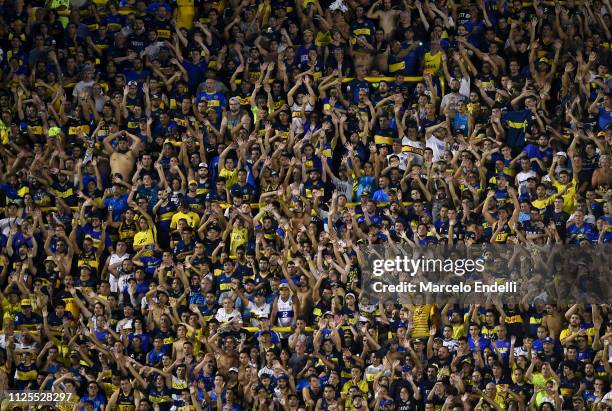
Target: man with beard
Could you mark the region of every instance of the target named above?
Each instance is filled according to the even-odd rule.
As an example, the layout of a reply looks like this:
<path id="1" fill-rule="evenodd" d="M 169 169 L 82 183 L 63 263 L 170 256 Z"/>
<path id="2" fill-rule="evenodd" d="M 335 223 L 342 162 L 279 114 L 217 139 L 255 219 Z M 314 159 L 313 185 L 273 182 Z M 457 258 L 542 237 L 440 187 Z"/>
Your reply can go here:
<path id="1" fill-rule="evenodd" d="M 240 107 L 240 99 L 237 97 L 231 97 L 229 100 L 229 110 L 224 112 L 220 128 L 220 134 L 224 137 L 227 130 L 230 134 L 232 137 L 240 128 L 250 124 L 250 118 L 247 112 Z"/>
<path id="2" fill-rule="evenodd" d="M 450 85 L 451 92 L 445 95 L 444 95 L 441 101 L 440 106 L 440 111 L 444 113 L 444 109 L 448 106 L 449 112 L 454 112 L 456 105 L 459 101 L 467 102 L 467 97 L 460 93 L 461 84 L 460 80 L 455 78 L 451 78 Z M 468 89 L 469 87 L 469 79 L 468 81 Z"/>

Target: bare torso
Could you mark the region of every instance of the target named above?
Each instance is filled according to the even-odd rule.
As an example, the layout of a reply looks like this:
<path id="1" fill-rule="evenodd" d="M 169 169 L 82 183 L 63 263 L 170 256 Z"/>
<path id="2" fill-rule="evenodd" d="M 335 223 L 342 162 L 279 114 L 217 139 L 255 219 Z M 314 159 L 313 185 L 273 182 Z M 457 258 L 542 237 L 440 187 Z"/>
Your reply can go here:
<path id="1" fill-rule="evenodd" d="M 134 156 L 132 151 L 125 153 L 114 152 L 110 158 L 110 165 L 112 174 L 118 173 L 122 175 L 124 181 L 129 181 L 130 176 L 132 172 L 134 165 Z"/>
<path id="2" fill-rule="evenodd" d="M 399 15 L 399 11 L 395 10 L 389 10 L 385 11 L 379 11 L 379 17 L 380 25 L 383 30 L 386 39 L 390 38 L 396 26 L 397 19 Z"/>
<path id="3" fill-rule="evenodd" d="M 239 363 L 238 356 L 232 353 L 217 353 L 216 355 L 217 363 L 219 370 L 222 374 L 226 374 L 230 368 L 234 367 L 238 367 Z"/>
<path id="4" fill-rule="evenodd" d="M 184 344 L 187 340 L 185 338 L 181 338 L 173 343 L 173 350 L 175 357 L 174 359 L 180 359 L 184 358 L 184 349 L 183 351 Z"/>

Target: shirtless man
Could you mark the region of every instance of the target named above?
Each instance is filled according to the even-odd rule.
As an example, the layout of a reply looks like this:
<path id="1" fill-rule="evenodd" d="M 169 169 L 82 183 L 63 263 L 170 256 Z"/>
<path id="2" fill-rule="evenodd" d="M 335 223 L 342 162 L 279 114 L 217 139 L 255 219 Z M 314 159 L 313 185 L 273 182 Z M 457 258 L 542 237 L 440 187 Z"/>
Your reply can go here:
<path id="1" fill-rule="evenodd" d="M 302 281 L 305 281 L 305 284 L 307 284 L 307 278 L 302 276 L 300 277 L 300 281 L 297 285 L 293 280 L 290 273 L 288 272 L 287 261 L 279 257 L 279 264 L 281 264 L 282 272 L 283 275 L 286 280 L 289 287 L 293 293 L 297 296 L 300 308 L 302 312 L 309 312 L 311 308 L 314 304 L 312 296 L 312 292 L 311 288 L 307 286 L 303 286 Z M 301 261 L 297 258 L 297 265 L 298 269 L 301 269 Z M 303 268 L 301 272 L 304 272 Z"/>
<path id="2" fill-rule="evenodd" d="M 51 259 L 57 266 L 62 273 L 65 274 L 69 273 L 75 248 L 70 238 L 66 235 L 64 227 L 60 226 L 56 226 L 54 236 L 52 232 L 48 232 L 44 245 L 48 256 L 47 259 Z M 55 252 L 51 247 L 51 243 L 54 237 L 58 239 L 56 242 Z"/>
<path id="3" fill-rule="evenodd" d="M 222 375 L 226 375 L 230 368 L 239 366 L 239 357 L 236 343 L 233 337 L 229 336 L 225 337 L 225 343 L 223 348 L 218 346 L 217 342 L 221 336 L 219 332 L 218 332 L 209 338 L 203 337 L 202 342 L 206 345 L 207 349 L 215 354 L 218 370 Z"/>
<path id="4" fill-rule="evenodd" d="M 122 175 L 124 181 L 128 182 L 134 167 L 135 161 L 141 148 L 141 140 L 136 136 L 125 131 L 120 131 L 107 136 L 103 141 L 104 149 L 110 156 L 110 165 L 112 174 L 118 173 Z M 115 149 L 110 143 L 116 138 L 118 138 L 118 142 Z M 133 140 L 131 146 L 129 140 Z"/>
<path id="5" fill-rule="evenodd" d="M 185 357 L 184 348 L 184 343 L 189 340 L 186 338 L 187 332 L 187 328 L 181 324 L 176 328 L 177 338 L 172 345 L 172 356 L 174 360 L 181 360 Z"/>
<path id="6" fill-rule="evenodd" d="M 367 18 L 375 20 L 379 20 L 379 26 L 383 29 L 386 41 L 390 39 L 394 29 L 396 25 L 397 20 L 400 14 L 400 10 L 392 10 L 392 0 L 378 0 L 374 2 L 366 14 Z M 382 3 L 384 9 L 375 11 L 376 7 Z"/>
<path id="7" fill-rule="evenodd" d="M 549 335 L 556 339 L 558 339 L 562 329 L 563 329 L 563 316 L 555 306 L 548 304 L 546 307 L 546 313 L 542 321 L 542 325 L 546 327 L 549 331 Z"/>

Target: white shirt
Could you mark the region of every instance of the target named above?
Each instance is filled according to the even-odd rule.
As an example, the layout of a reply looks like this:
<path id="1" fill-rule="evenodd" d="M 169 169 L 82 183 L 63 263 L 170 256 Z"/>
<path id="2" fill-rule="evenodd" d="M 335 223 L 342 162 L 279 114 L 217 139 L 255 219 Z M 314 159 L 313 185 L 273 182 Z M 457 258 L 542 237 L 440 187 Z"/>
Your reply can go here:
<path id="1" fill-rule="evenodd" d="M 271 377 L 275 375 L 275 374 L 274 370 L 266 365 L 258 371 L 258 377 L 259 375 L 260 379 L 263 374 L 267 374 L 271 376 Z"/>
<path id="2" fill-rule="evenodd" d="M 426 147 L 432 149 L 433 153 L 433 162 L 439 161 L 443 156 L 446 149 L 446 143 L 442 140 L 438 139 L 436 136 L 432 135 L 427 138 L 426 143 Z"/>
<path id="3" fill-rule="evenodd" d="M 522 346 L 520 347 L 515 347 L 514 352 L 514 357 L 525 356 L 529 355 L 528 354 L 528 353 Z"/>
<path id="4" fill-rule="evenodd" d="M 111 274 L 109 277 L 109 283 L 111 292 L 123 292 L 127 284 L 128 279 L 135 276 L 132 274 L 122 274 L 118 277 Z M 110 256 L 109 261 L 109 267 L 117 263 L 120 263 L 130 258 L 130 254 L 126 253 L 120 256 L 115 253 Z"/>
<path id="5" fill-rule="evenodd" d="M 403 149 L 408 151 L 402 151 L 408 155 L 414 157 L 413 164 L 422 165 L 423 163 L 423 158 L 422 153 L 425 147 L 424 144 L 419 141 L 415 141 L 408 138 L 408 137 L 404 136 L 402 140 L 402 145 Z"/>
<path id="6" fill-rule="evenodd" d="M 458 345 L 458 340 L 452 338 L 448 340 L 443 340 L 443 346 L 448 348 L 449 351 L 456 351 L 456 349 Z"/>
<path id="7" fill-rule="evenodd" d="M 342 180 L 334 176 L 332 176 L 331 180 L 339 194 L 342 194 L 346 196 L 348 202 L 351 202 L 353 198 L 353 191 L 354 181 L 351 177 L 347 180 Z"/>
<path id="8" fill-rule="evenodd" d="M 516 179 L 516 183 L 519 189 L 519 194 L 522 194 L 527 191 L 527 179 L 531 177 L 537 177 L 537 173 L 532 170 L 530 170 L 527 172 L 522 171 L 517 174 L 515 178 Z"/>
<path id="9" fill-rule="evenodd" d="M 269 316 L 271 311 L 271 307 L 269 303 L 264 303 L 261 307 L 256 305 L 252 300 L 248 305 L 247 308 L 251 313 L 251 325 L 256 327 L 259 326 L 259 322 L 258 318 L 265 316 Z"/>
<path id="10" fill-rule="evenodd" d="M 292 115 L 292 123 L 296 125 L 299 131 L 303 126 L 302 117 L 298 116 L 301 111 L 301 106 L 294 102 L 294 103 L 290 108 Z M 309 113 L 314 110 L 314 107 L 308 102 L 305 107 L 304 113 L 307 115 Z M 298 113 L 298 114 L 294 116 L 294 113 Z M 303 98 L 307 98 L 309 97 L 305 97 Z"/>
<path id="11" fill-rule="evenodd" d="M 225 309 L 223 308 L 219 308 L 215 316 L 215 319 L 220 322 L 226 322 L 234 318 L 241 318 L 240 312 L 234 309 L 231 313 L 227 313 Z"/>
<path id="12" fill-rule="evenodd" d="M 471 81 L 470 76 L 463 78 L 460 79 L 460 86 L 459 93 L 467 98 L 469 98 L 470 93 Z"/>
<path id="13" fill-rule="evenodd" d="M 23 220 L 22 218 L 18 217 L 12 217 L 8 218 L 9 217 L 1 219 L 0 220 L 0 230 L 2 234 L 8 237 L 10 231 L 10 227 L 14 225 L 20 226 Z"/>
<path id="14" fill-rule="evenodd" d="M 365 370 L 365 375 L 375 375 L 385 370 L 384 366 L 381 364 L 378 366 L 369 365 Z M 388 371 L 386 371 L 384 375 L 388 375 L 391 373 Z"/>
<path id="15" fill-rule="evenodd" d="M 452 92 L 445 95 L 442 99 L 440 105 L 440 110 L 442 113 L 447 105 L 450 110 L 455 110 L 457 102 L 461 101 L 465 101 L 469 95 L 469 89 L 466 97 L 461 91 L 461 86 L 459 92 Z"/>
<path id="16" fill-rule="evenodd" d="M 74 97 L 78 97 L 80 92 L 87 90 L 92 88 L 95 82 L 94 80 L 86 81 L 80 80 L 74 87 L 73 91 L 73 95 Z"/>

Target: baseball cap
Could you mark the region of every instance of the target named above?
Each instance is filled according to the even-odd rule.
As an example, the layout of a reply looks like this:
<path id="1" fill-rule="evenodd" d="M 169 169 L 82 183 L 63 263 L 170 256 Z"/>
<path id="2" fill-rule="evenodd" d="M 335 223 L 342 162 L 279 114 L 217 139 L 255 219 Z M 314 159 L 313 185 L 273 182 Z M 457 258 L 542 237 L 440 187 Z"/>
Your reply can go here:
<path id="1" fill-rule="evenodd" d="M 567 154 L 565 152 L 561 151 L 559 152 L 557 152 L 556 155 L 558 156 L 562 156 L 566 158 L 567 158 Z"/>
<path id="2" fill-rule="evenodd" d="M 202 163 L 199 163 L 198 168 L 208 168 L 208 164 L 204 162 L 200 162 Z"/>
<path id="3" fill-rule="evenodd" d="M 31 300 L 29 299 L 22 299 L 20 305 L 23 306 L 31 306 L 32 304 L 31 305 Z"/>
<path id="4" fill-rule="evenodd" d="M 544 338 L 543 342 L 545 343 L 549 343 L 553 344 L 554 343 L 554 339 L 552 337 L 548 336 Z"/>
<path id="5" fill-rule="evenodd" d="M 232 367 L 227 371 L 230 372 L 234 372 L 238 373 L 238 369 L 236 367 Z"/>
<path id="6" fill-rule="evenodd" d="M 132 80 L 127 83 L 129 87 L 130 86 L 136 86 L 137 84 L 138 83 L 134 80 Z"/>

